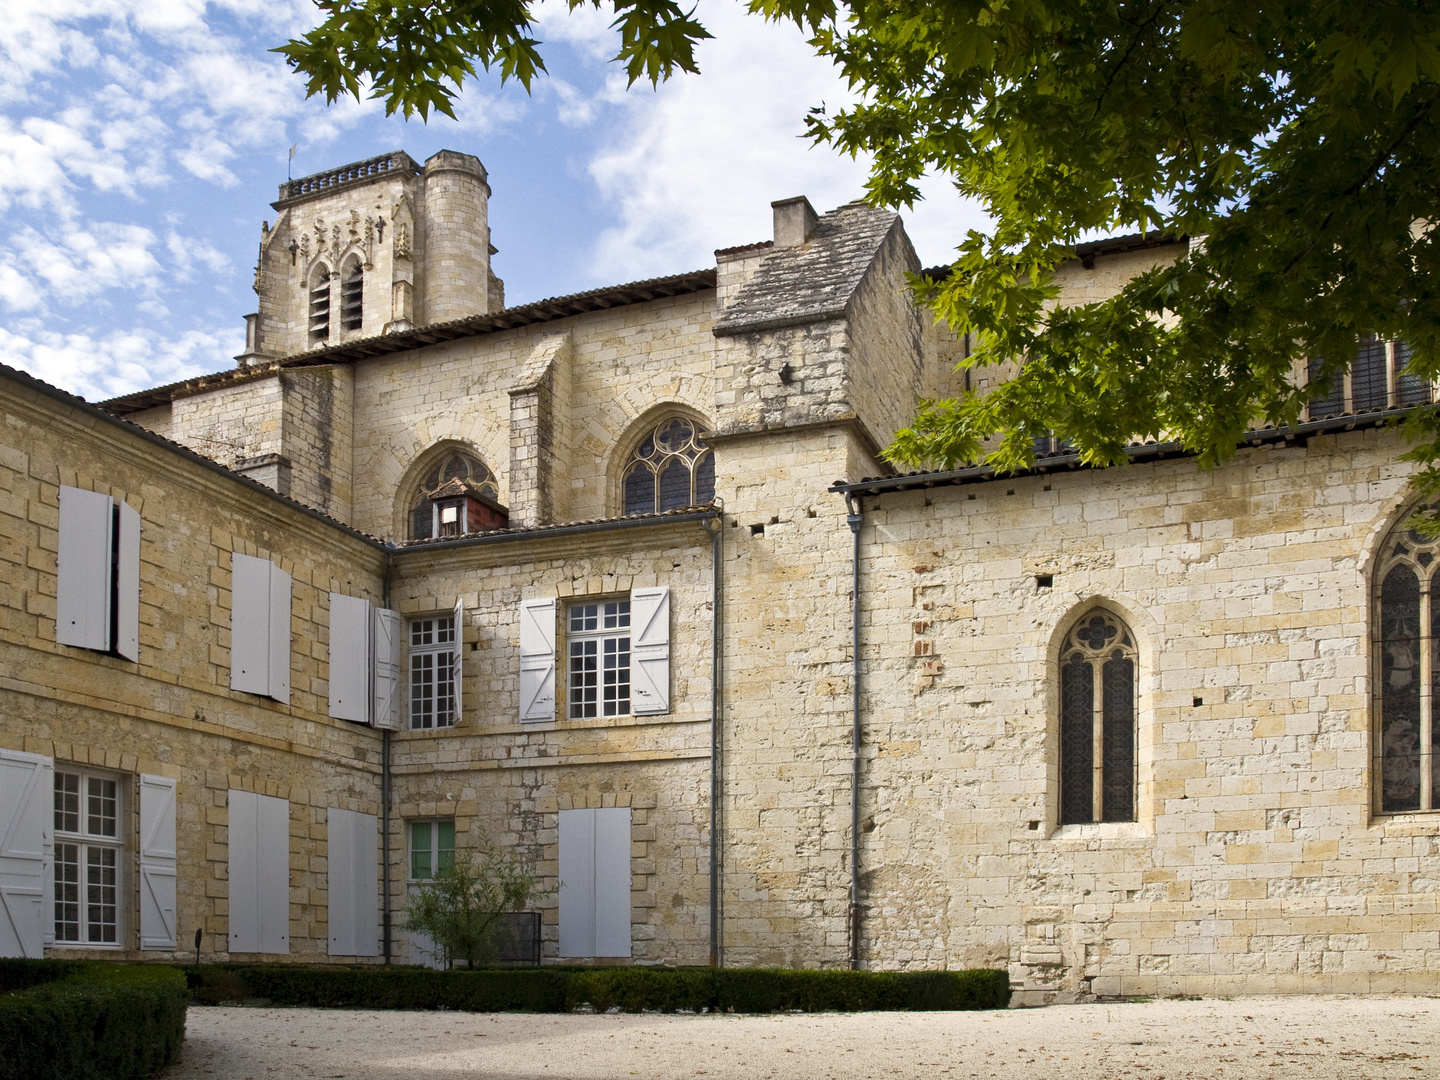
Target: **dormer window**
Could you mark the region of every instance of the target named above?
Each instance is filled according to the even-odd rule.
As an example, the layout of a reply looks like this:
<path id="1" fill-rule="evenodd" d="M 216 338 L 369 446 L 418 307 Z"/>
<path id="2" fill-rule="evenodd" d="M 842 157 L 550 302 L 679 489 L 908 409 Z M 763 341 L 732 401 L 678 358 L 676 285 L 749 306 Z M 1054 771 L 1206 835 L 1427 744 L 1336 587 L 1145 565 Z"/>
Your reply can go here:
<path id="1" fill-rule="evenodd" d="M 309 293 L 309 339 L 312 344 L 323 344 L 328 340 L 330 325 L 330 274 L 327 267 L 320 265 L 314 271 L 311 278 Z"/>
<path id="2" fill-rule="evenodd" d="M 497 502 L 498 488 L 492 473 L 477 459 L 458 450 L 443 458 L 423 476 L 411 501 L 410 516 L 410 534 L 412 539 L 446 538 L 508 527 L 508 510 Z"/>
<path id="3" fill-rule="evenodd" d="M 346 331 L 357 331 L 361 329 L 363 321 L 363 270 L 359 259 L 352 259 L 346 266 L 342 281 L 341 300 L 341 314 L 342 328 Z"/>

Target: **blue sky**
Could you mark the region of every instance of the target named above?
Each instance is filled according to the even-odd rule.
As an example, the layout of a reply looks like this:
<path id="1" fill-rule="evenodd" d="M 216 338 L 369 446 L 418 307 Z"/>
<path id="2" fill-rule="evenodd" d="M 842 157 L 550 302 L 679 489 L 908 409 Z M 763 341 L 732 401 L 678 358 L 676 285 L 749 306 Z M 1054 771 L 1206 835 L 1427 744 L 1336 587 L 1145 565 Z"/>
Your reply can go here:
<path id="1" fill-rule="evenodd" d="M 485 78 L 465 90 L 455 120 L 406 121 L 385 117 L 380 103 L 306 101 L 301 80 L 267 49 L 312 26 L 316 10 L 304 0 L 7 0 L 0 41 L 0 359 L 93 400 L 230 366 L 243 343 L 243 315 L 256 307 L 251 282 L 260 222 L 268 218 L 294 142 L 296 177 L 401 147 L 420 161 L 442 147 L 477 154 L 489 170 L 495 270 L 506 282 L 508 304 L 712 265 L 714 248 L 769 238 L 771 200 L 805 193 L 821 212 L 861 194 L 866 167 L 798 138 L 809 106 L 844 101 L 845 89 L 829 65 L 814 57 L 795 29 L 764 24 L 731 0 L 700 0 L 699 16 L 717 37 L 700 48 L 701 74 L 626 90 L 607 16 L 591 10 L 572 15 L 550 2 L 536 8 L 549 74 L 530 94 Z M 964 229 L 982 221 L 943 184 L 929 184 L 926 202 L 905 217 L 924 263 L 945 262 Z"/>

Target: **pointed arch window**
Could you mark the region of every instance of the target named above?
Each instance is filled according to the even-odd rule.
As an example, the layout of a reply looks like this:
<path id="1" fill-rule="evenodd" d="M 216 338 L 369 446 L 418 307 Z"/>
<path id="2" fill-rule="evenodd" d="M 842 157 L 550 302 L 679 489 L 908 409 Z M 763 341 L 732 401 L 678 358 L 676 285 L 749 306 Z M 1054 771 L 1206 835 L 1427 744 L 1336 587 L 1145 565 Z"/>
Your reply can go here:
<path id="1" fill-rule="evenodd" d="M 442 456 L 420 479 L 412 496 L 409 509 L 411 539 L 441 538 L 508 527 L 508 510 L 497 502 L 498 487 L 493 474 L 478 458 L 458 450 Z"/>
<path id="2" fill-rule="evenodd" d="M 1080 618 L 1065 639 L 1060 658 L 1060 824 L 1135 821 L 1138 669 L 1134 637 L 1127 626 L 1108 611 L 1094 610 Z"/>
<path id="3" fill-rule="evenodd" d="M 361 329 L 363 321 L 363 268 L 358 258 L 352 258 L 346 265 L 342 278 L 341 291 L 341 318 L 342 328 L 346 331 L 357 331 Z"/>
<path id="4" fill-rule="evenodd" d="M 309 338 L 312 344 L 321 344 L 328 340 L 330 325 L 331 289 L 329 269 L 322 264 L 315 269 L 311 276 L 309 290 Z"/>
<path id="5" fill-rule="evenodd" d="M 713 454 L 704 441 L 702 432 L 691 420 L 681 417 L 669 417 L 660 421 L 640 442 L 627 464 L 623 481 L 623 514 L 648 514 L 710 503 L 714 500 L 715 482 Z"/>
<path id="6" fill-rule="evenodd" d="M 1440 540 L 1431 540 L 1403 524 L 1387 541 L 1378 562 L 1375 580 L 1374 654 L 1377 668 L 1375 762 L 1381 812 L 1391 813 L 1440 809 L 1440 767 L 1434 750 L 1438 735 L 1433 699 L 1436 674 L 1437 611 L 1433 596 L 1440 557 Z"/>

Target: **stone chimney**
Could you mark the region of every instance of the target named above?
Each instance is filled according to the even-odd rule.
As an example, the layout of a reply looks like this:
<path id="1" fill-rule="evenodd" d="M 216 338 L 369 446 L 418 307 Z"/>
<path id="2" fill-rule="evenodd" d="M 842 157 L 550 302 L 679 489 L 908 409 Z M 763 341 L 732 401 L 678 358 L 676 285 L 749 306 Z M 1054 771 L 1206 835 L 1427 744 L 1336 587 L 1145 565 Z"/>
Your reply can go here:
<path id="1" fill-rule="evenodd" d="M 774 229 L 774 245 L 778 248 L 801 246 L 812 236 L 818 223 L 817 214 L 805 196 L 791 198 L 772 202 Z"/>

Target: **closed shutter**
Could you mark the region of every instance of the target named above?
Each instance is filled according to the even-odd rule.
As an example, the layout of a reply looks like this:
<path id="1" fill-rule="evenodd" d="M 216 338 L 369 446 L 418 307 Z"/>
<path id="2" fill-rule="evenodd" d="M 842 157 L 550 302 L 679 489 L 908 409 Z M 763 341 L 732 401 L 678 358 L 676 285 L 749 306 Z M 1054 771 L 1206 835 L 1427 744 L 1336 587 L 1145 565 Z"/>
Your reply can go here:
<path id="1" fill-rule="evenodd" d="M 520 719 L 526 721 L 555 719 L 555 655 L 556 601 L 551 599 L 522 600 L 520 611 Z"/>
<path id="2" fill-rule="evenodd" d="M 329 715 L 334 718 L 361 723 L 369 723 L 371 664 L 370 660 L 371 606 L 367 600 L 332 592 L 329 596 Z"/>
<path id="3" fill-rule="evenodd" d="M 670 678 L 669 607 L 669 592 L 666 587 L 633 589 L 631 593 L 631 610 L 632 714 L 664 714 L 670 712 L 669 695 Z"/>
<path id="4" fill-rule="evenodd" d="M 596 957 L 631 957 L 631 810 L 627 807 L 598 809 L 591 811 L 595 816 L 594 834 L 595 838 L 595 953 Z"/>
<path id="5" fill-rule="evenodd" d="M 232 689 L 268 696 L 270 687 L 269 668 L 270 650 L 269 646 L 270 562 L 237 553 L 232 556 L 231 679 Z"/>
<path id="6" fill-rule="evenodd" d="M 59 494 L 59 535 L 57 565 L 57 596 L 56 639 L 58 643 L 102 651 L 110 649 L 110 634 L 113 500 L 107 495 L 62 485 Z"/>
<path id="7" fill-rule="evenodd" d="M 289 840 L 288 801 L 233 789 L 229 790 L 229 948 L 231 952 L 268 953 L 287 953 L 289 949 Z"/>
<path id="8" fill-rule="evenodd" d="M 140 782 L 140 949 L 145 950 L 172 950 L 177 947 L 176 908 L 177 854 L 176 849 L 176 802 L 177 780 L 141 774 Z"/>
<path id="9" fill-rule="evenodd" d="M 123 500 L 118 507 L 118 561 L 115 568 L 116 640 L 113 648 L 121 656 L 132 661 L 138 661 L 139 609 L 140 591 L 140 549 L 141 521 L 139 512 Z"/>
<path id="10" fill-rule="evenodd" d="M 376 816 L 332 808 L 327 812 L 329 933 L 329 954 L 333 956 L 378 956 L 378 825 Z"/>
<path id="11" fill-rule="evenodd" d="M 377 729 L 398 730 L 400 726 L 400 678 L 402 621 L 399 613 L 392 610 L 378 608 L 373 610 L 373 652 L 372 723 Z"/>
<path id="12" fill-rule="evenodd" d="M 0 749 L 0 957 L 42 958 L 52 906 L 46 902 L 53 819 L 53 762 L 51 758 Z"/>
<path id="13" fill-rule="evenodd" d="M 559 957 L 594 957 L 595 953 L 595 816 L 592 810 L 559 810 Z"/>
<path id="14" fill-rule="evenodd" d="M 269 655 L 268 669 L 269 683 L 268 696 L 287 704 L 290 700 L 291 636 L 291 607 L 292 585 L 291 576 L 274 564 L 268 564 L 270 568 L 269 592 L 268 633 Z"/>
<path id="15" fill-rule="evenodd" d="M 463 599 L 458 599 L 454 609 L 454 647 L 452 664 L 454 703 L 454 713 L 452 724 L 457 726 L 461 723 L 463 711 L 463 696 L 462 677 L 463 667 L 465 612 Z"/>

